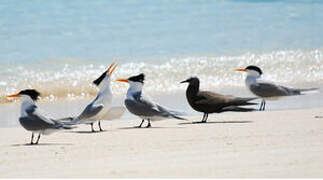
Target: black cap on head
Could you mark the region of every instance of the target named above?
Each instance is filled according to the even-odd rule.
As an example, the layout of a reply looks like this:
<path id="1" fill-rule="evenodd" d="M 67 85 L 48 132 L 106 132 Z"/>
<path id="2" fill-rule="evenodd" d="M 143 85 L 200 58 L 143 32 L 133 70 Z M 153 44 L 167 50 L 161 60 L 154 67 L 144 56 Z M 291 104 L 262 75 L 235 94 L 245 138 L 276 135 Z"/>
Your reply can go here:
<path id="1" fill-rule="evenodd" d="M 27 90 L 23 90 L 18 93 L 21 95 L 27 95 L 31 97 L 31 100 L 32 98 L 35 102 L 36 101 L 40 95 L 40 93 L 34 89 L 25 89 Z"/>
<path id="2" fill-rule="evenodd" d="M 106 71 L 103 73 L 102 74 L 100 77 L 93 81 L 93 84 L 97 85 L 95 86 L 99 86 L 99 85 L 105 77 L 107 75 L 107 71 Z"/>
<path id="3" fill-rule="evenodd" d="M 259 67 L 252 65 L 245 68 L 248 70 L 252 70 L 257 71 L 261 76 L 262 72 L 262 71 Z"/>
<path id="4" fill-rule="evenodd" d="M 138 82 L 144 83 L 144 81 L 145 75 L 142 73 L 136 76 L 132 76 L 128 78 L 129 81 Z"/>

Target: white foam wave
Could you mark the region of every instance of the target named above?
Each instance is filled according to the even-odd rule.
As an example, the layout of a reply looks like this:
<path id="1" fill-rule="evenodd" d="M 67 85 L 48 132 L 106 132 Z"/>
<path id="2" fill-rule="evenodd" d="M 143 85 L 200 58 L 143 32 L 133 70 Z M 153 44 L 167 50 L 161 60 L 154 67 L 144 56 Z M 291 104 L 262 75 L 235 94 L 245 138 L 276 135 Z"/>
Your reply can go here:
<path id="1" fill-rule="evenodd" d="M 132 62 L 121 64 L 115 72 L 113 78 L 125 78 L 142 72 L 146 74 L 145 91 L 148 93 L 170 93 L 183 90 L 187 87 L 178 83 L 186 79 L 191 76 L 198 76 L 201 80 L 201 84 L 202 88 L 212 89 L 215 88 L 244 86 L 244 74 L 232 70 L 238 68 L 243 68 L 249 65 L 256 65 L 262 68 L 267 79 L 280 83 L 298 83 L 317 82 L 323 80 L 323 48 L 319 49 L 306 51 L 302 50 L 290 51 L 278 51 L 262 54 L 248 53 L 238 56 L 195 56 L 176 58 L 171 58 L 161 63 Z M 86 61 L 69 60 L 65 61 L 59 61 L 52 61 L 34 64 L 23 65 L 16 67 L 9 67 L 1 70 L 0 85 L 0 91 L 1 95 L 5 95 L 18 92 L 22 89 L 31 88 L 38 89 L 42 94 L 43 99 L 48 100 L 54 100 L 58 98 L 78 98 L 94 96 L 98 90 L 90 83 L 99 76 L 107 67 L 110 62 L 103 64 L 93 63 Z M 114 95 L 121 96 L 126 93 L 127 85 L 122 83 L 113 83 Z M 7 99 L 1 98 L 0 102 L 8 102 Z"/>

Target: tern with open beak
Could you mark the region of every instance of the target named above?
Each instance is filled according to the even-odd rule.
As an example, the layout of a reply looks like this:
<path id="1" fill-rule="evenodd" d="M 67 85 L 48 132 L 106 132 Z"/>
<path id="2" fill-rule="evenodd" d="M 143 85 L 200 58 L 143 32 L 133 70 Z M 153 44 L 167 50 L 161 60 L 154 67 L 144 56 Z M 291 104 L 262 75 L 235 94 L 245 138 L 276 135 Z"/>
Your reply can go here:
<path id="1" fill-rule="evenodd" d="M 21 114 L 19 120 L 20 124 L 28 131 L 32 131 L 31 141 L 30 145 L 31 144 L 38 144 L 41 134 L 47 135 L 61 129 L 71 129 L 72 127 L 61 122 L 44 116 L 36 105 L 35 103 L 39 97 L 40 93 L 34 89 L 27 89 L 21 91 L 17 94 L 6 96 L 8 98 L 19 97 L 23 100 L 21 107 Z M 34 133 L 39 133 L 36 142 L 34 143 L 33 138 L 34 140 Z"/>
<path id="2" fill-rule="evenodd" d="M 111 112 L 112 97 L 111 80 L 111 76 L 113 72 L 116 68 L 118 66 L 113 63 L 110 66 L 100 77 L 93 81 L 93 82 L 99 89 L 99 91 L 97 95 L 93 101 L 88 105 L 86 107 L 79 115 L 73 118 L 72 119 L 71 123 L 78 124 L 90 124 L 91 126 L 91 131 L 94 132 L 93 124 L 98 121 L 99 131 L 103 131 L 100 120 L 102 120 L 107 114 Z M 124 110 L 122 111 L 121 109 L 121 115 L 123 114 Z"/>
<path id="3" fill-rule="evenodd" d="M 239 71 L 246 72 L 247 76 L 245 80 L 245 83 L 248 88 L 251 92 L 257 96 L 262 98 L 262 100 L 259 111 L 263 111 L 265 110 L 266 102 L 265 100 L 276 100 L 280 98 L 285 96 L 302 95 L 303 92 L 308 91 L 314 91 L 318 89 L 318 88 L 299 89 L 291 88 L 279 85 L 263 80 L 262 77 L 263 72 L 262 71 L 259 67 L 252 65 L 250 66 L 249 66 L 244 69 L 235 69 L 235 71 Z"/>
<path id="4" fill-rule="evenodd" d="M 204 114 L 201 122 L 199 123 L 206 123 L 208 118 L 208 114 L 213 113 L 219 113 L 229 111 L 244 112 L 256 110 L 252 108 L 248 108 L 240 107 L 241 106 L 250 105 L 254 105 L 258 103 L 256 103 L 248 102 L 255 99 L 257 99 L 256 97 L 248 98 L 235 97 L 233 96 L 227 95 L 223 95 L 216 93 L 208 91 L 200 91 L 199 86 L 200 88 L 200 82 L 198 78 L 196 77 L 192 77 L 180 83 L 189 83 L 189 84 L 186 91 L 186 97 L 188 102 L 193 109 L 199 112 L 203 112 Z"/>
<path id="5" fill-rule="evenodd" d="M 183 118 L 179 116 L 183 114 L 182 113 L 170 110 L 144 97 L 143 94 L 142 90 L 143 88 L 145 75 L 142 73 L 138 75 L 130 77 L 127 79 L 118 79 L 115 81 L 129 83 L 129 87 L 127 93 L 125 101 L 125 105 L 128 110 L 133 114 L 138 116 L 143 119 L 141 123 L 138 127 L 140 128 L 145 120 L 149 121 L 148 122 L 147 128 L 151 127 L 151 121 L 163 120 L 164 119 L 169 118 L 173 118 L 181 120 L 186 120 Z"/>

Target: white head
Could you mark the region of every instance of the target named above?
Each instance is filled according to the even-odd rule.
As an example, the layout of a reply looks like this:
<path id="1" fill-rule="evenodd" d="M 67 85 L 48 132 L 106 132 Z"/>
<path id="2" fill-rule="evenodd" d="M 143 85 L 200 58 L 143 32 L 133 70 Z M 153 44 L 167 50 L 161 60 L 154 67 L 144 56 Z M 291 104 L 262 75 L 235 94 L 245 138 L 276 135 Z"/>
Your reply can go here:
<path id="1" fill-rule="evenodd" d="M 259 67 L 251 65 L 251 66 L 246 67 L 245 69 L 237 69 L 234 71 L 240 71 L 247 72 L 247 76 L 258 77 L 259 77 L 263 74 L 261 69 Z"/>
<path id="2" fill-rule="evenodd" d="M 93 85 L 94 83 L 100 90 L 100 91 L 107 88 L 110 88 L 111 80 L 111 75 L 118 65 L 112 66 L 116 63 L 112 63 L 108 69 L 103 73 L 102 73 L 100 77 L 93 81 Z"/>

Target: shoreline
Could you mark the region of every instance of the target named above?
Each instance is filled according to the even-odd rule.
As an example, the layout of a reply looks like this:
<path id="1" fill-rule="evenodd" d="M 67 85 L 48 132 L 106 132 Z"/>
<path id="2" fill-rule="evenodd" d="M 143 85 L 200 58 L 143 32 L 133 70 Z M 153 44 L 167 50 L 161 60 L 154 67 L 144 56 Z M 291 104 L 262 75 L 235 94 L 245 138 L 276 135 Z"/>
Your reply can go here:
<path id="1" fill-rule="evenodd" d="M 316 83 L 310 83 L 294 85 L 289 85 L 292 87 L 306 88 L 311 87 L 318 87 L 319 89 L 317 92 L 299 96 L 291 96 L 285 97 L 276 101 L 267 101 L 266 111 L 293 110 L 304 109 L 319 108 L 323 107 L 323 83 L 318 82 Z M 55 101 L 39 101 L 37 104 L 44 113 L 55 119 L 65 118 L 66 117 L 75 116 L 83 110 L 90 102 L 95 97 L 85 97 L 87 98 L 64 99 L 59 99 Z M 146 94 L 152 99 L 159 104 L 171 109 L 184 112 L 189 116 L 194 116 L 202 113 L 197 112 L 192 109 L 187 102 L 185 92 L 186 88 L 182 91 L 174 93 L 152 94 Z M 15 127 L 20 126 L 18 120 L 20 113 L 20 109 L 21 101 L 9 103 L 0 104 L 0 113 L 2 116 L 2 120 L 0 123 L 0 128 L 7 127 Z M 255 97 L 246 87 L 233 87 L 206 89 L 200 87 L 204 90 L 208 90 L 223 94 L 245 97 Z M 124 95 L 120 96 L 116 95 L 113 99 L 112 106 L 124 106 Z M 135 117 L 127 111 L 120 119 L 122 120 Z M 249 106 L 258 109 L 261 100 L 255 100 L 259 105 Z"/>

